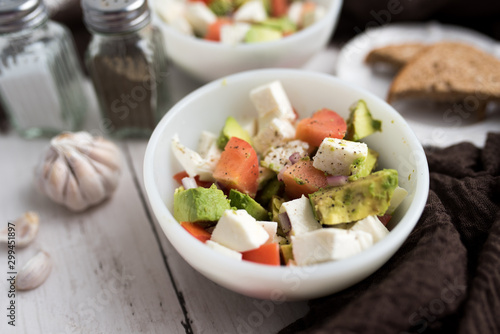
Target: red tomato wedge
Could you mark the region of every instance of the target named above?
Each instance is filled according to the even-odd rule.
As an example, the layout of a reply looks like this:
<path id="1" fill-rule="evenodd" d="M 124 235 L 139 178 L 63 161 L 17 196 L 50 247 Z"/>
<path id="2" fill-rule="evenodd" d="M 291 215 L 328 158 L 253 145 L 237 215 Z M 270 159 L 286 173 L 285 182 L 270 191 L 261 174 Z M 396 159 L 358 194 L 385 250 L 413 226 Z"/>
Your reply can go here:
<path id="1" fill-rule="evenodd" d="M 257 154 L 251 145 L 242 139 L 232 136 L 226 145 L 216 166 L 213 175 L 214 179 L 227 189 L 234 189 L 247 194 L 252 197 L 255 197 L 258 185 L 259 167 L 259 163 Z"/>
<path id="2" fill-rule="evenodd" d="M 216 41 L 220 41 L 220 34 L 221 28 L 223 25 L 231 23 L 231 20 L 227 18 L 218 18 L 217 20 L 208 26 L 207 32 L 204 38 L 207 40 Z"/>
<path id="3" fill-rule="evenodd" d="M 181 171 L 183 172 L 176 173 L 173 177 L 178 183 L 180 185 L 182 185 L 182 179 L 189 176 L 186 171 Z M 201 187 L 208 188 L 214 183 L 212 182 L 206 181 L 202 181 L 200 180 L 198 175 L 196 175 L 195 178 L 195 180 L 198 186 Z"/>
<path id="4" fill-rule="evenodd" d="M 204 229 L 199 225 L 195 223 L 185 222 L 181 222 L 180 225 L 185 229 L 193 236 L 197 239 L 204 243 L 211 238 L 211 234 Z"/>
<path id="5" fill-rule="evenodd" d="M 293 199 L 300 198 L 303 194 L 307 195 L 327 186 L 327 177 L 324 172 L 313 167 L 313 161 L 309 160 L 302 160 L 286 168 L 282 176 L 285 187 L 285 192 L 287 196 Z"/>
<path id="6" fill-rule="evenodd" d="M 280 17 L 286 15 L 287 15 L 288 9 L 288 1 L 286 0 L 271 0 L 271 15 L 274 17 Z"/>
<path id="7" fill-rule="evenodd" d="M 347 127 L 345 120 L 334 111 L 325 108 L 319 110 L 312 115 L 312 117 L 303 119 L 298 123 L 296 133 L 296 138 L 308 142 L 311 147 L 319 147 L 325 137 L 342 139 L 344 138 Z"/>
<path id="8" fill-rule="evenodd" d="M 263 245 L 256 249 L 245 252 L 242 253 L 242 259 L 245 260 L 257 263 L 276 266 L 280 266 L 280 262 L 279 243 L 271 243 Z"/>

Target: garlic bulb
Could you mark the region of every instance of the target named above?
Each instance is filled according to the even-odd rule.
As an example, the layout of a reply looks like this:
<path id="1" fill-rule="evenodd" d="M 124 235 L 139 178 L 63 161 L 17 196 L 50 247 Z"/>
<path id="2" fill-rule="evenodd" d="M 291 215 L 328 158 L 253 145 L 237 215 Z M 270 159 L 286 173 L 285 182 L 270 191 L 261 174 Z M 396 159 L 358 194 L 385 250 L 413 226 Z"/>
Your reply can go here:
<path id="1" fill-rule="evenodd" d="M 101 202 L 111 195 L 117 186 L 121 172 L 122 158 L 120 151 L 116 145 L 101 137 L 94 137 L 86 132 L 65 132 L 53 138 L 49 146 L 35 172 L 36 182 L 40 191 L 56 202 L 64 205 L 74 211 L 81 211 Z"/>

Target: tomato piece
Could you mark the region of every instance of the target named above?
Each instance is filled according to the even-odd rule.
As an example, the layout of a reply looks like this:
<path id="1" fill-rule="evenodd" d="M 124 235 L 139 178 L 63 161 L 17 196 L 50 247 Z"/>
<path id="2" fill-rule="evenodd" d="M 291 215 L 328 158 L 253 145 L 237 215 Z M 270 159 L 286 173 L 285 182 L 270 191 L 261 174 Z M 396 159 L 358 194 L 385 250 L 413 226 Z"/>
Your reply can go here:
<path id="1" fill-rule="evenodd" d="M 279 243 L 271 243 L 269 244 L 265 244 L 256 249 L 245 252 L 242 253 L 242 259 L 245 260 L 257 263 L 276 266 L 280 266 L 280 260 Z"/>
<path id="2" fill-rule="evenodd" d="M 378 219 L 381 221 L 384 226 L 387 226 L 388 222 L 391 220 L 392 216 L 393 215 L 387 214 L 382 215 L 384 216 L 378 216 Z"/>
<path id="3" fill-rule="evenodd" d="M 186 171 L 182 171 L 178 173 L 177 173 L 173 176 L 174 180 L 178 182 L 179 185 L 182 185 L 182 179 L 189 176 Z M 198 175 L 196 175 L 195 178 L 195 180 L 197 184 L 199 187 L 210 188 L 210 187 L 213 183 L 214 182 L 206 181 L 202 181 L 200 180 Z"/>
<path id="4" fill-rule="evenodd" d="M 312 117 L 303 119 L 298 123 L 296 133 L 296 138 L 309 143 L 310 147 L 319 147 L 325 137 L 343 139 L 347 129 L 346 121 L 334 111 L 324 108 L 314 113 Z"/>
<path id="5" fill-rule="evenodd" d="M 307 195 L 327 186 L 327 177 L 324 172 L 315 168 L 312 160 L 301 160 L 285 169 L 282 176 L 285 187 L 285 194 L 292 199 L 300 198 L 303 194 Z"/>
<path id="6" fill-rule="evenodd" d="M 205 242 L 211 238 L 211 234 L 198 224 L 189 222 L 181 222 L 180 225 L 193 236 L 197 239 L 204 243 Z"/>
<path id="7" fill-rule="evenodd" d="M 271 0 L 271 15 L 274 17 L 281 17 L 285 15 L 287 15 L 288 9 L 288 1 L 286 0 Z"/>
<path id="8" fill-rule="evenodd" d="M 207 40 L 216 41 L 220 41 L 220 34 L 221 28 L 223 25 L 230 24 L 231 20 L 227 18 L 218 18 L 217 20 L 208 26 L 207 32 L 204 38 Z"/>
<path id="9" fill-rule="evenodd" d="M 258 185 L 259 167 L 259 163 L 257 154 L 251 145 L 245 141 L 236 137 L 231 137 L 226 145 L 216 166 L 213 175 L 214 179 L 223 187 L 227 190 L 234 189 L 247 194 L 252 197 L 255 197 Z"/>

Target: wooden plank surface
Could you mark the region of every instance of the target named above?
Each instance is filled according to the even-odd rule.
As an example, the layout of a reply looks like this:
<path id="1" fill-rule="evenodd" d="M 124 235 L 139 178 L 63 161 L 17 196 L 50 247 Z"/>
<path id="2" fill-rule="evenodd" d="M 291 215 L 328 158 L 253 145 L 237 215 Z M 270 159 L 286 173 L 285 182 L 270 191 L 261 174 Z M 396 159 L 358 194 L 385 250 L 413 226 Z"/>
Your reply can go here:
<path id="1" fill-rule="evenodd" d="M 16 267 L 17 271 L 39 248 L 47 251 L 53 259 L 53 269 L 47 281 L 35 290 L 16 293 L 16 328 L 7 325 L 6 310 L 9 300 L 7 296 L 7 251 L 5 245 L 0 248 L 1 298 L 0 333 L 135 333 L 139 332 L 158 333 L 185 333 L 182 322 L 184 318 L 182 310 L 164 263 L 160 249 L 139 197 L 130 169 L 126 166 L 114 197 L 101 205 L 83 213 L 72 213 L 37 193 L 33 186 L 33 170 L 43 149 L 47 144 L 48 140 L 26 141 L 14 135 L 0 138 L 0 151 L 3 157 L 0 166 L 1 183 L 0 198 L 0 226 L 3 227 L 27 210 L 33 210 L 39 213 L 41 220 L 39 232 L 34 243 L 24 249 L 16 249 Z"/>

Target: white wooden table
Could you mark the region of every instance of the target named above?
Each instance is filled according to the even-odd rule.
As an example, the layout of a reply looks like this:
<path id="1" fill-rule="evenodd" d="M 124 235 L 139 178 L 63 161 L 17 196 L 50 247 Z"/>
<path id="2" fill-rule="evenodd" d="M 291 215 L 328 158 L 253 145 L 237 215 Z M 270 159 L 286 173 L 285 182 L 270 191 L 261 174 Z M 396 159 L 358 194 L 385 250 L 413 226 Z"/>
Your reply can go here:
<path id="1" fill-rule="evenodd" d="M 147 140 L 125 140 L 118 143 L 126 157 L 126 164 L 117 191 L 111 199 L 83 213 L 72 213 L 37 192 L 33 183 L 33 171 L 43 150 L 48 144 L 48 139 L 25 140 L 12 133 L 0 136 L 0 230 L 27 210 L 37 211 L 41 219 L 39 232 L 34 242 L 27 249 L 16 248 L 16 271 L 40 249 L 47 251 L 53 259 L 53 269 L 47 281 L 35 290 L 15 293 L 15 327 L 8 325 L 7 309 L 12 298 L 8 298 L 7 250 L 5 246 L 0 247 L 0 333 L 220 333 L 274 333 L 304 315 L 308 309 L 306 301 L 273 305 L 229 291 L 213 283 L 190 267 L 173 248 L 157 223 L 145 198 L 142 173 L 143 158 Z M 317 55 L 305 68 L 330 73 L 334 72 L 337 50 L 332 48 Z M 173 70 L 174 96 L 177 99 L 198 86 Z M 87 130 L 95 133 L 97 113 L 94 106 L 90 112 Z"/>

